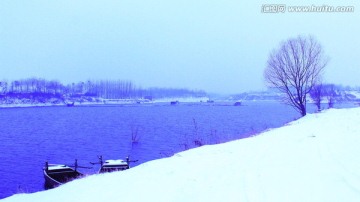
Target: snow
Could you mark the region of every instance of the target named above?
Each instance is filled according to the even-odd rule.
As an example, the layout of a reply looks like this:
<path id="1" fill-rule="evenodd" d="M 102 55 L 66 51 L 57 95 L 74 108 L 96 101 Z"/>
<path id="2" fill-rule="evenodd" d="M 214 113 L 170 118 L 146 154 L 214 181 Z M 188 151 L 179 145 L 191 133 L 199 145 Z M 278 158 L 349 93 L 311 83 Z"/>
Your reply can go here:
<path id="1" fill-rule="evenodd" d="M 173 101 L 179 101 L 180 103 L 184 102 L 185 103 L 195 103 L 199 102 L 203 101 L 201 102 L 205 102 L 210 99 L 207 97 L 171 97 L 167 98 L 163 98 L 157 99 L 152 102 L 157 103 L 169 103 Z"/>
<path id="2" fill-rule="evenodd" d="M 360 91 L 356 91 L 352 90 L 353 91 L 345 91 L 346 94 L 349 94 L 355 96 L 355 99 L 360 99 Z"/>
<path id="3" fill-rule="evenodd" d="M 2 200 L 6 202 L 34 201 L 38 202 L 89 201 L 153 201 L 161 202 L 206 201 L 240 201 L 261 202 L 265 201 L 284 202 L 305 202 L 360 201 L 360 161 L 358 157 L 360 153 L 360 107 L 351 109 L 334 109 L 316 114 L 310 114 L 281 128 L 269 130 L 260 135 L 223 144 L 201 147 L 176 154 L 172 157 L 148 162 L 134 168 L 120 172 L 95 175 L 76 180 L 52 190 L 29 194 L 19 194 Z"/>
<path id="4" fill-rule="evenodd" d="M 123 160 L 119 160 L 121 159 L 117 160 L 106 160 L 104 164 L 105 165 L 127 165 L 127 162 Z"/>
<path id="5" fill-rule="evenodd" d="M 49 164 L 48 166 L 48 170 L 52 170 L 67 169 L 71 169 L 71 168 L 65 165 L 55 164 Z"/>
<path id="6" fill-rule="evenodd" d="M 64 106 L 64 104 L 57 104 L 45 103 L 39 104 L 40 103 L 36 104 L 0 104 L 0 108 L 17 108 L 34 107 L 43 107 L 60 106 Z"/>

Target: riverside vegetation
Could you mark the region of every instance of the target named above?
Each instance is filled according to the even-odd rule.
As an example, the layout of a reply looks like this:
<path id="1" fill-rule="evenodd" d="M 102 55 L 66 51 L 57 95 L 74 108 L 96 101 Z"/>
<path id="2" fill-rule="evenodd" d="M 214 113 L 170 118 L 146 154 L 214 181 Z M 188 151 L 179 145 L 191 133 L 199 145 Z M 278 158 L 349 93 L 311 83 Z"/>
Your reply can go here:
<path id="1" fill-rule="evenodd" d="M 0 104 L 61 104 L 71 102 L 102 102 L 102 99 L 143 99 L 152 100 L 153 98 L 176 97 L 202 97 L 206 96 L 206 91 L 197 90 L 166 88 L 146 88 L 137 87 L 133 82 L 124 80 L 89 80 L 85 82 L 80 82 L 68 84 L 64 84 L 55 80 L 48 80 L 40 78 L 30 78 L 12 81 L 0 80 Z"/>

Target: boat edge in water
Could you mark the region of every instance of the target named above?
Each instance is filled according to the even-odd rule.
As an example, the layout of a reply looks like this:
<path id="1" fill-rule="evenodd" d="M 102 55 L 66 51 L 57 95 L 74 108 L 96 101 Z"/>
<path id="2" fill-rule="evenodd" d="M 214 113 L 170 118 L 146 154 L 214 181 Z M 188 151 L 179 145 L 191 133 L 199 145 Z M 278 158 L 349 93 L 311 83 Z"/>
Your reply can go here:
<path id="1" fill-rule="evenodd" d="M 77 160 L 75 163 L 75 169 L 74 169 L 69 166 L 62 164 L 48 164 L 48 162 L 45 163 L 45 167 L 43 168 L 43 172 L 45 181 L 44 186 L 45 190 L 54 188 L 66 183 L 84 176 L 85 175 L 77 171 Z"/>

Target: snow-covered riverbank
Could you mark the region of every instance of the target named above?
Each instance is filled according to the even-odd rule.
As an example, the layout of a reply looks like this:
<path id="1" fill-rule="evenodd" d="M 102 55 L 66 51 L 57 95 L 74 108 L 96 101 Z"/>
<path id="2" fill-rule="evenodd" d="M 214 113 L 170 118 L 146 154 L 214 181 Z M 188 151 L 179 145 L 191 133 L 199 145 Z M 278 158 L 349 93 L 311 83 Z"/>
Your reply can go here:
<path id="1" fill-rule="evenodd" d="M 92 101 L 76 100 L 68 100 L 62 101 L 56 100 L 52 102 L 51 101 L 41 103 L 37 102 L 33 102 L 30 100 L 26 100 L 16 99 L 9 103 L 0 103 L 0 108 L 11 108 L 34 107 L 38 107 L 61 106 L 67 106 L 67 103 L 71 104 L 74 103 L 74 106 L 97 106 L 120 105 L 127 105 L 142 104 L 165 103 L 169 104 L 173 101 L 177 101 L 181 103 L 194 103 L 205 102 L 210 99 L 207 97 L 178 97 L 174 98 L 166 98 L 150 100 L 146 99 L 106 99 L 100 98 L 96 99 L 92 99 Z"/>
<path id="2" fill-rule="evenodd" d="M 55 189 L 31 194 L 20 194 L 4 199 L 4 202 L 34 201 L 38 202 L 89 201 L 220 201 L 274 201 L 278 202 L 299 201 L 317 201 L 360 201 L 360 161 L 358 157 L 360 150 L 360 107 L 351 109 L 333 109 L 317 114 L 310 114 L 301 119 L 281 128 L 271 130 L 254 137 L 212 146 L 205 146 L 176 154 L 172 157 L 149 162 L 123 172 L 90 176 L 84 179 L 74 181 Z"/>

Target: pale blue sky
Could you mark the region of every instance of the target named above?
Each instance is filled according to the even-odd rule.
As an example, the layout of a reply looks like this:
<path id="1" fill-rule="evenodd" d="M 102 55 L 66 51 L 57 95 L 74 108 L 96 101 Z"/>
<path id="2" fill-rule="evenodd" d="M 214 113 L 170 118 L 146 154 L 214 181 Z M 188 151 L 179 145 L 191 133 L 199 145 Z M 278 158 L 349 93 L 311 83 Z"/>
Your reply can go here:
<path id="1" fill-rule="evenodd" d="M 101 1 L 85 0 L 64 0 L 60 1 L 40 0 L 0 0 L 0 79 L 19 79 L 33 76 L 59 80 L 65 83 L 90 79 L 122 79 L 131 80 L 144 87 L 183 87 L 221 93 L 233 93 L 265 89 L 263 74 L 269 52 L 282 41 L 298 35 L 313 35 L 323 46 L 326 54 L 332 59 L 326 69 L 325 81 L 345 85 L 360 85 L 360 38 L 360 1 L 327 1 L 326 4 L 332 6 L 355 6 L 355 13 L 279 13 L 275 14 L 261 13 L 261 6 L 270 2 L 256 0 L 248 3 L 238 0 L 229 1 L 200 0 L 196 1 L 184 0 L 173 1 L 169 0 L 105 0 Z M 314 0 L 307 3 L 303 1 L 288 1 L 287 5 L 323 5 L 323 1 Z"/>

